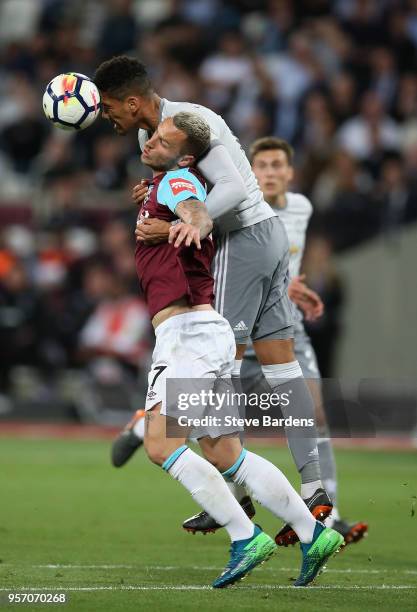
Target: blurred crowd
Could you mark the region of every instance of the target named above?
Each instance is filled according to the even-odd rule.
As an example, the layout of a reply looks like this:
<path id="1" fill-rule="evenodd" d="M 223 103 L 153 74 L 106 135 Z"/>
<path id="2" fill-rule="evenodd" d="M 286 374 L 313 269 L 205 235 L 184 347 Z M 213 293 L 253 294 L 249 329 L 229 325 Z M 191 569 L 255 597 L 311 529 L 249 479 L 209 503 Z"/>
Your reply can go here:
<path id="1" fill-rule="evenodd" d="M 45 371 L 91 363 L 92 357 L 112 357 L 128 372 L 139 363 L 145 372 L 152 340 L 145 309 L 137 287 L 133 256 L 135 211 L 130 199 L 131 187 L 148 172 L 140 163 L 135 135 L 119 138 L 105 121 L 99 120 L 88 130 L 75 134 L 54 129 L 42 114 L 41 98 L 46 84 L 59 73 L 72 70 L 92 76 L 99 62 L 121 53 L 137 55 L 146 63 L 158 94 L 169 99 L 201 102 L 223 115 L 246 149 L 254 138 L 273 133 L 290 141 L 295 148 L 297 173 L 294 188 L 310 196 L 315 210 L 310 248 L 309 276 L 328 301 L 329 317 L 311 330 L 318 343 L 335 336 L 343 293 L 331 263 L 331 253 L 344 251 L 383 232 L 390 235 L 417 218 L 417 0 L 0 0 L 0 206 L 0 363 L 2 389 L 10 385 L 10 372 L 16 364 L 40 364 Z M 331 375 L 331 350 L 321 365 Z"/>

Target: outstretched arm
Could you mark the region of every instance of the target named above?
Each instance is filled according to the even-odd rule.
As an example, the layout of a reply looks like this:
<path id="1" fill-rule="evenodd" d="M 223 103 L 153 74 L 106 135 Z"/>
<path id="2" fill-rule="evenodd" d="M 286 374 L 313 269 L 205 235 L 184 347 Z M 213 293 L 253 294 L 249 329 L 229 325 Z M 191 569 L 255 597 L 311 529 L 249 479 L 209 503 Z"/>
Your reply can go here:
<path id="1" fill-rule="evenodd" d="M 187 247 L 194 243 L 201 250 L 201 239 L 206 237 L 212 231 L 213 223 L 208 214 L 205 204 L 195 199 L 188 199 L 178 204 L 175 210 L 175 212 L 182 222 L 176 224 L 171 227 L 169 235 L 169 243 L 174 243 L 174 247 L 178 248 L 183 242 Z"/>

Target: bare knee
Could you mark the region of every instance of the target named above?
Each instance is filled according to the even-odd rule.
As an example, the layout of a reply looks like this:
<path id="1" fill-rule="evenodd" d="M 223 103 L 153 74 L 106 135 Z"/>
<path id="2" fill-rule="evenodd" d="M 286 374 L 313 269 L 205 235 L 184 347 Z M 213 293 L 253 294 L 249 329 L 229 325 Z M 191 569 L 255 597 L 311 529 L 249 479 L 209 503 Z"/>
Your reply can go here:
<path id="1" fill-rule="evenodd" d="M 204 449 L 203 452 L 205 459 L 211 463 L 215 468 L 221 472 L 225 471 L 228 468 L 224 466 L 224 458 L 220 457 L 218 453 L 216 453 L 214 449 L 207 450 L 209 449 Z"/>
<path id="2" fill-rule="evenodd" d="M 237 437 L 226 437 L 221 439 L 218 443 L 213 444 L 209 439 L 205 439 L 199 440 L 200 446 L 206 460 L 208 461 L 221 472 L 225 472 L 235 463 L 242 450 L 240 439 Z"/>

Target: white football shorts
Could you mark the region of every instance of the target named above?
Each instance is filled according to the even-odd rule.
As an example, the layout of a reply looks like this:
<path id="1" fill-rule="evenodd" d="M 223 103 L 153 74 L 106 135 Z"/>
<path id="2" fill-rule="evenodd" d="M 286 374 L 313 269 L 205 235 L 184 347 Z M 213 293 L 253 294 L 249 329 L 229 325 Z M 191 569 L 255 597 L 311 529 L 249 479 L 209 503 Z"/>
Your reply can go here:
<path id="1" fill-rule="evenodd" d="M 167 380 L 174 379 L 177 387 L 177 379 L 184 379 L 184 390 L 193 389 L 193 379 L 197 379 L 194 390 L 198 393 L 201 389 L 201 379 L 208 379 L 203 387 L 207 390 L 215 386 L 215 379 L 226 379 L 230 378 L 236 351 L 234 334 L 228 322 L 214 310 L 189 312 L 171 317 L 159 325 L 155 330 L 156 340 L 152 358 L 152 365 L 148 377 L 148 389 L 146 399 L 145 410 L 149 410 L 161 402 L 161 415 L 167 415 Z"/>

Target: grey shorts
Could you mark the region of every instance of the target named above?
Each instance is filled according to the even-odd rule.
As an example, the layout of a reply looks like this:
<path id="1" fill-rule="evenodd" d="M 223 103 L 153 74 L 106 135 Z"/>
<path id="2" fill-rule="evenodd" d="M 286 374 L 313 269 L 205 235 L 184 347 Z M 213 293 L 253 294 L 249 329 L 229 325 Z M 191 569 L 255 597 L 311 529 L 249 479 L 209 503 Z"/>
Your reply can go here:
<path id="1" fill-rule="evenodd" d="M 287 234 L 281 220 L 276 216 L 249 227 L 221 235 L 217 241 L 217 250 L 214 262 L 215 294 L 215 309 L 229 321 L 235 335 L 236 343 L 245 344 L 250 337 L 254 340 L 267 339 L 285 339 L 293 337 L 294 308 L 288 296 L 287 290 L 289 281 L 288 270 L 289 255 Z"/>

